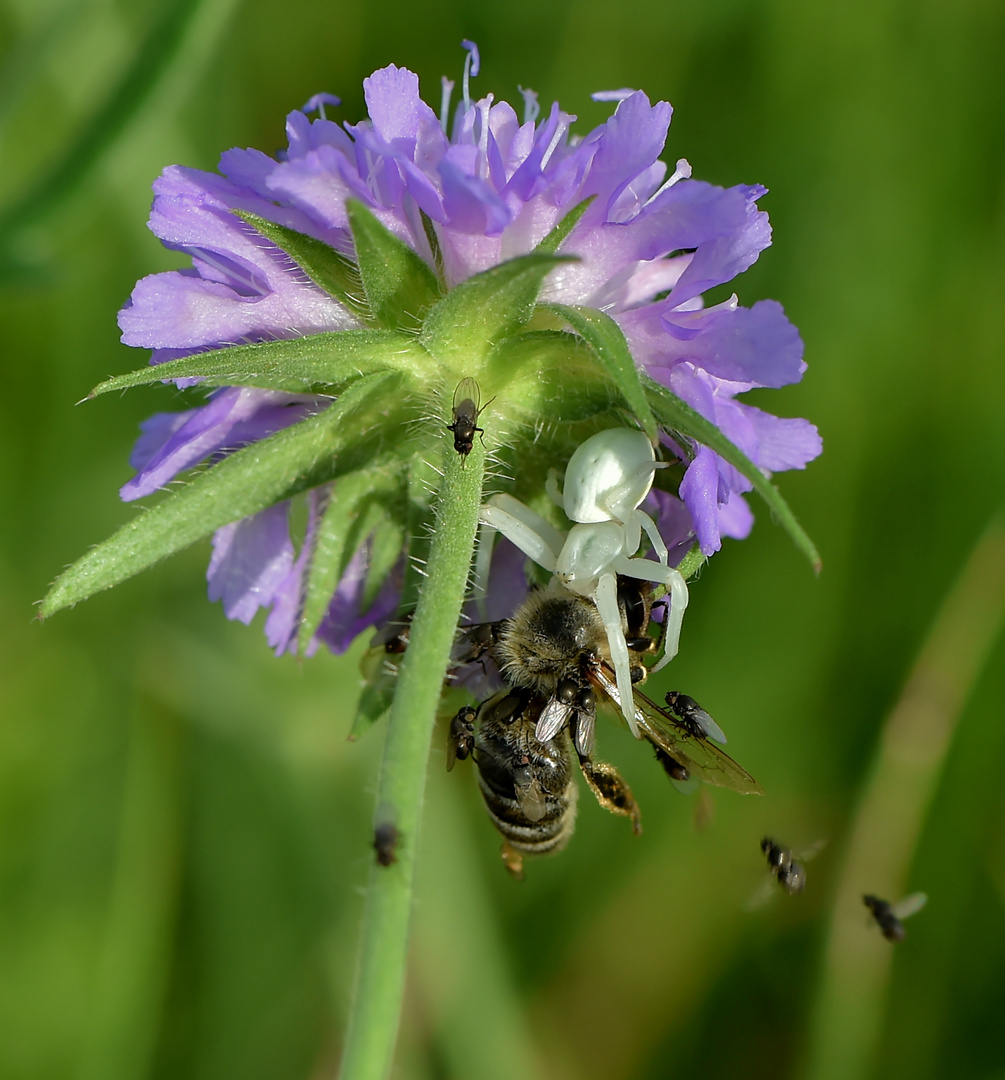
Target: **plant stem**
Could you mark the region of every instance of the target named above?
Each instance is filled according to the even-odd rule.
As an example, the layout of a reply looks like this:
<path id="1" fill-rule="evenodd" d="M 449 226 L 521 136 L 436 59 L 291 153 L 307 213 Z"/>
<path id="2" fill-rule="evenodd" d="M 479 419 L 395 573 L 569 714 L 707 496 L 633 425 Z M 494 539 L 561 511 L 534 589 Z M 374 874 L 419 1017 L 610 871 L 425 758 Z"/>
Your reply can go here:
<path id="1" fill-rule="evenodd" d="M 360 960 L 340 1073 L 341 1080 L 384 1080 L 391 1067 L 403 996 L 415 865 L 427 759 L 438 704 L 467 583 L 477 525 L 484 471 L 484 451 L 478 439 L 466 460 L 454 451 L 452 433 L 444 432 L 445 470 L 436 507 L 436 523 L 427 567 L 390 715 L 379 781 L 375 824 L 394 824 L 399 838 L 395 863 L 387 868 L 372 862 L 363 925 Z"/>

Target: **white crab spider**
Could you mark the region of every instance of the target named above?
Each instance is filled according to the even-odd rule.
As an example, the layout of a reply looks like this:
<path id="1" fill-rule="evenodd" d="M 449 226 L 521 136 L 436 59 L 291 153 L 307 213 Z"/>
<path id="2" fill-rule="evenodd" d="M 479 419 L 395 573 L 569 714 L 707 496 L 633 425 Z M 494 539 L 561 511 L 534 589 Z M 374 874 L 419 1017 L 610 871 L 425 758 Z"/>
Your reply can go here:
<path id="1" fill-rule="evenodd" d="M 495 495 L 481 508 L 481 522 L 502 533 L 531 559 L 554 574 L 569 590 L 594 600 L 604 624 L 624 717 L 636 738 L 640 737 L 635 719 L 628 652 L 617 595 L 617 574 L 664 585 L 669 590 L 670 606 L 666 615 L 665 654 L 652 670 L 659 670 L 677 654 L 682 619 L 688 600 L 687 586 L 680 572 L 668 565 L 668 551 L 651 517 L 639 508 L 651 488 L 655 470 L 659 467 L 650 440 L 641 432 L 624 427 L 600 432 L 577 447 L 566 468 L 564 490 L 560 493 L 554 472 L 548 479 L 548 491 L 574 524 L 566 535 L 511 495 Z M 636 556 L 644 530 L 658 556 L 658 562 Z"/>

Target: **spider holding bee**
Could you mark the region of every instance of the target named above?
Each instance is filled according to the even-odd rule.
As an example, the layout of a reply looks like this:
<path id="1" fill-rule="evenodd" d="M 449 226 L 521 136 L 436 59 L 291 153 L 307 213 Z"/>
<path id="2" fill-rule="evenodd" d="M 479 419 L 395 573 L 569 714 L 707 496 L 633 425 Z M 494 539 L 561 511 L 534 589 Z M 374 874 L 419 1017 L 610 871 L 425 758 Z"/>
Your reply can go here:
<path id="1" fill-rule="evenodd" d="M 561 850 L 573 833 L 576 800 L 571 753 L 575 753 L 586 782 L 602 807 L 632 819 L 634 832 L 641 832 L 638 806 L 628 785 L 611 765 L 593 760 L 597 704 L 609 704 L 621 713 L 630 708 L 638 733 L 650 742 L 662 767 L 676 784 L 697 780 L 747 793 L 762 792 L 755 779 L 709 740 L 723 733 L 705 711 L 686 695 L 668 694 L 668 708 L 659 707 L 637 688 L 648 674 L 641 657 L 657 651 L 657 641 L 648 635 L 651 607 L 651 584 L 638 579 L 618 578 L 618 600 L 629 663 L 631 701 L 622 700 L 612 665 L 607 624 L 592 600 L 569 590 L 555 578 L 547 588 L 533 591 L 510 618 L 493 625 L 490 634 L 475 626 L 477 641 L 487 641 L 508 688 L 475 708 L 466 705 L 452 720 L 448 745 L 448 766 L 471 755 L 479 771 L 479 786 L 491 819 L 504 838 L 503 859 L 510 872 L 521 877 L 523 857 Z"/>

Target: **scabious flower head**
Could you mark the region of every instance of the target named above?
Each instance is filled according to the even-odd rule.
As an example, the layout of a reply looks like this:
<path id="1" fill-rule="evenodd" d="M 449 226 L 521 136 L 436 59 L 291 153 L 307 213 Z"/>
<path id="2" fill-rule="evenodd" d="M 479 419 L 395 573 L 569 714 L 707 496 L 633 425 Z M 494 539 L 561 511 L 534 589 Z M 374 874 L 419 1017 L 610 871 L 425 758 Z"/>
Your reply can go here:
<path id="1" fill-rule="evenodd" d="M 124 343 L 153 350 L 152 364 L 258 344 L 260 351 L 290 341 L 297 356 L 323 355 L 338 335 L 374 331 L 371 370 L 396 370 L 401 380 L 375 404 L 345 418 L 338 451 L 287 486 L 296 494 L 217 530 L 208 574 L 210 597 L 222 601 L 227 616 L 249 622 L 260 607 L 267 609 L 266 634 L 278 653 L 297 648 L 306 598 L 328 574 L 328 592 L 303 647 L 343 650 L 363 628 L 389 618 L 401 598 L 404 551 L 425 524 L 416 509 L 424 431 L 442 431 L 443 406 L 462 377 L 476 375 L 488 400 L 502 464 L 524 498 L 538 498 L 548 466 L 562 467 L 575 445 L 625 407 L 610 374 L 562 314 L 573 308 L 604 313 L 618 326 L 638 368 L 709 422 L 764 473 L 802 467 L 820 452 L 819 436 L 807 421 L 779 419 L 736 399 L 746 390 L 796 382 L 804 370 L 801 339 L 776 302 L 740 307 L 736 297 L 706 308 L 702 294 L 742 273 L 771 241 L 767 217 L 756 205 L 766 189 L 755 185 L 720 188 L 694 179 L 685 160 L 670 174 L 661 160 L 672 107 L 630 90 L 596 96 L 617 102 L 609 120 L 582 137 L 571 132 L 575 118 L 555 104 L 540 117 L 535 93 L 523 90 L 523 116 L 491 95 L 471 101 L 469 77 L 478 71 L 472 45 L 460 102 L 450 117 L 452 83 L 444 82 L 440 116 L 421 99 L 416 74 L 390 64 L 363 81 L 368 117 L 353 125 L 330 118 L 338 98 L 319 94 L 287 117 L 288 148 L 272 157 L 251 148 L 226 151 L 215 174 L 174 165 L 155 182 L 150 227 L 166 246 L 190 256 L 192 267 L 142 278 L 119 317 Z M 184 412 L 156 414 L 145 423 L 131 460 L 138 473 L 121 489 L 124 500 L 147 496 L 198 464 L 218 466 L 240 448 L 260 444 L 297 425 L 317 424 L 338 397 L 336 380 L 269 381 L 260 375 L 215 388 L 206 403 Z M 750 477 L 681 425 L 663 422 L 663 443 L 682 460 L 676 491 L 659 481 L 651 502 L 678 560 L 695 542 L 706 556 L 719 548 L 722 536 L 744 537 L 751 527 Z M 496 320 L 479 341 L 428 330 L 456 288 L 530 253 L 555 254 L 567 257 L 537 271 L 536 307 Z M 376 234 L 380 250 L 409 253 L 412 291 L 387 292 L 363 259 Z M 335 544 L 342 554 L 316 573 L 317 553 Z M 332 524 L 340 501 L 345 505 L 340 526 Z M 314 264 L 336 268 L 327 278 Z"/>

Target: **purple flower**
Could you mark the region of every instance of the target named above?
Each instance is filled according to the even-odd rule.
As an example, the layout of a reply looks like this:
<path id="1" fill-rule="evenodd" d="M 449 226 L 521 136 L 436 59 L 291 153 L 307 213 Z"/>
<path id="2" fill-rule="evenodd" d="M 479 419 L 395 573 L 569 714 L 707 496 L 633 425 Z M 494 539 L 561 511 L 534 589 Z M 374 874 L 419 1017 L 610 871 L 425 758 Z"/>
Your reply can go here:
<path id="1" fill-rule="evenodd" d="M 524 119 L 505 101 L 469 99 L 469 77 L 478 73 L 477 49 L 469 48 L 461 99 L 449 122 L 452 84 L 445 80 L 440 117 L 420 98 L 417 75 L 390 64 L 363 81 L 368 118 L 340 125 L 327 116 L 339 99 L 319 93 L 287 118 L 288 149 L 273 158 L 251 148 L 225 151 L 216 174 L 173 166 L 158 179 L 149 226 L 166 246 L 190 255 L 192 268 L 144 277 L 118 318 L 125 343 L 153 350 L 153 363 L 228 346 L 363 328 L 359 314 L 315 284 L 289 256 L 234 212 L 245 211 L 323 242 L 350 259 L 355 257 L 347 201 L 360 200 L 383 226 L 425 259 L 446 290 L 503 261 L 529 253 L 575 207 L 592 199 L 560 250 L 579 258 L 551 271 L 540 300 L 595 307 L 617 320 L 640 367 L 710 420 L 765 472 L 802 467 L 821 451 L 818 433 L 804 420 L 782 420 L 735 400 L 747 389 L 794 383 L 804 371 L 801 340 L 777 303 L 702 305 L 702 293 L 744 271 L 771 241 L 766 215 L 756 206 L 765 189 L 746 185 L 724 189 L 690 179 L 690 165 L 680 160 L 670 178 L 660 157 L 673 110 L 635 90 L 598 95 L 618 103 L 608 121 L 581 138 L 570 134 L 575 118 L 554 104 L 539 122 L 536 93 L 524 90 Z M 277 653 L 294 648 L 314 534 L 331 485 L 309 492 L 307 536 L 298 548 L 290 537 L 288 502 L 218 530 L 209 571 L 210 597 L 222 601 L 227 616 L 249 622 L 259 607 L 267 608 L 266 634 Z M 139 498 L 165 485 L 186 469 L 255 442 L 328 407 L 332 399 L 237 387 L 216 391 L 205 405 L 180 414 L 158 414 L 146 422 L 132 458 L 138 474 L 122 488 L 123 499 Z M 751 483 L 708 448 L 691 442 L 678 448 L 688 461 L 679 499 L 660 494 L 660 510 L 680 555 L 695 537 L 706 555 L 719 548 L 721 536 L 746 536 L 753 520 L 743 497 Z M 362 629 L 390 616 L 398 599 L 398 576 L 392 574 L 368 611 L 361 608 L 370 541 L 366 540 L 349 563 L 313 640 L 341 652 Z"/>

